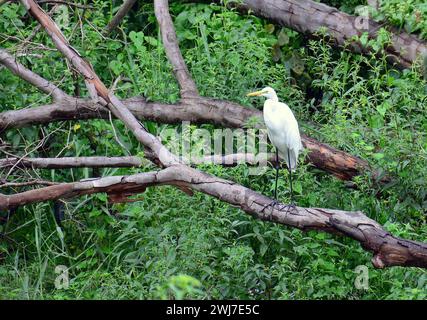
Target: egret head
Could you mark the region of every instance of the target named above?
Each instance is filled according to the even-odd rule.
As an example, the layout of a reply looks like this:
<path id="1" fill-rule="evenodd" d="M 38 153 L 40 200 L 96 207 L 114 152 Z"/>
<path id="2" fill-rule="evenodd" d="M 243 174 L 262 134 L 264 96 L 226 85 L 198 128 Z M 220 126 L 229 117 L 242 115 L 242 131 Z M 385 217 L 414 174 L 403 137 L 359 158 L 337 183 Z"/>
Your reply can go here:
<path id="1" fill-rule="evenodd" d="M 277 100 L 278 99 L 276 93 L 274 89 L 270 87 L 266 87 L 261 90 L 247 94 L 247 96 L 263 96 L 269 99 Z"/>

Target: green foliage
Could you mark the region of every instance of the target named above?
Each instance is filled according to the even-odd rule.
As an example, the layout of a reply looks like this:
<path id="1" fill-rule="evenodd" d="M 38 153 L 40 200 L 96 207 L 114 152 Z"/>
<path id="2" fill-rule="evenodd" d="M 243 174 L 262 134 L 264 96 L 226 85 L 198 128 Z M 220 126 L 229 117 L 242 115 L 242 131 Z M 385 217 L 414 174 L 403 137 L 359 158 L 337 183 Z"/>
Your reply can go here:
<path id="1" fill-rule="evenodd" d="M 416 33 L 423 39 L 427 39 L 427 3 L 423 0 L 409 0 L 405 1 L 397 0 L 380 0 L 372 1 L 373 6 L 370 6 L 366 0 L 326 0 L 321 2 L 337 8 L 342 11 L 352 14 L 358 15 L 364 13 L 369 13 L 370 17 L 379 22 L 391 25 L 409 33 Z"/>
<path id="2" fill-rule="evenodd" d="M 310 116 L 314 121 L 323 125 L 319 130 L 332 144 L 371 161 L 374 165 L 396 175 L 396 180 L 382 188 L 388 203 L 389 212 L 399 212 L 405 219 L 414 216 L 424 221 L 426 207 L 426 184 L 425 157 L 427 137 L 424 130 L 416 130 L 426 126 L 425 112 L 426 84 L 416 70 L 406 70 L 402 73 L 389 68 L 385 59 L 378 59 L 374 56 L 356 56 L 343 51 L 334 59 L 335 51 L 325 42 L 310 41 L 309 49 L 314 53 L 306 58 L 314 79 L 312 85 L 323 93 L 321 105 L 315 107 L 315 112 Z"/>
<path id="3" fill-rule="evenodd" d="M 427 39 L 427 4 L 422 0 L 412 0 L 406 1 L 390 0 L 385 1 L 380 1 L 380 10 L 381 16 L 384 16 L 389 22 L 398 27 L 401 28 L 410 33 L 419 33 L 422 38 Z"/>
<path id="4" fill-rule="evenodd" d="M 211 299 L 427 299 L 426 270 L 397 268 L 374 270 L 370 263 L 371 255 L 352 240 L 315 232 L 304 233 L 287 227 L 259 221 L 220 201 L 199 193 L 190 198 L 174 187 L 148 188 L 139 203 L 109 205 L 105 193 L 67 201 L 62 230 L 57 226 L 51 212 L 51 203 L 42 203 L 21 207 L 8 224 L 0 226 L 0 231 L 7 236 L 0 241 L 0 298 L 23 299 Z M 295 177 L 296 202 L 302 206 L 361 210 L 384 225 L 387 230 L 402 237 L 425 242 L 427 237 L 425 218 L 427 207 L 427 157 L 426 84 L 415 65 L 411 70 L 398 71 L 390 67 L 380 52 L 389 40 L 388 33 L 381 29 L 378 40 L 360 39 L 377 52 L 375 56 L 362 56 L 332 48 L 326 39 L 308 40 L 292 31 L 279 28 L 252 16 L 242 16 L 221 6 L 174 3 L 171 8 L 182 52 L 202 95 L 227 99 L 261 108 L 261 100 L 247 100 L 246 92 L 270 84 L 293 110 L 300 122 L 302 130 L 320 140 L 368 160 L 370 164 L 393 177 L 393 181 L 383 187 L 369 174 L 354 179 L 357 189 L 349 189 L 340 181 L 301 162 Z M 163 49 L 150 4 L 143 4 L 111 38 L 103 39 L 99 34 L 117 8 L 109 2 L 97 0 L 92 5 L 103 9 L 93 11 L 61 10 L 54 17 L 74 47 L 90 61 L 101 78 L 109 86 L 121 75 L 115 91 L 121 98 L 143 94 L 148 100 L 171 102 L 178 101 L 179 91 Z M 128 154 L 117 142 L 117 138 L 133 154 L 143 157 L 144 151 L 119 121 L 92 120 L 50 124 L 6 131 L 1 138 L 11 143 L 15 153 L 36 157 L 109 155 L 118 156 Z M 78 88 L 82 95 L 87 95 L 84 82 L 78 81 L 60 55 L 54 50 L 37 47 L 18 61 L 51 80 L 72 95 Z M 47 104 L 51 100 L 3 68 L 0 73 L 0 111 Z M 31 34 L 36 24 L 22 18 L 25 12 L 19 4 L 9 3 L 0 7 L 0 31 L 2 46 L 16 51 L 18 42 Z M 267 195 L 273 195 L 275 171 L 268 169 L 263 175 L 250 175 L 246 165 L 229 168 L 204 164 L 200 169 L 237 182 Z M 55 181 L 72 181 L 99 175 L 128 174 L 152 170 L 149 165 L 140 168 L 91 170 L 85 169 L 37 171 L 41 177 Z M 55 289 L 55 268 L 58 264 L 68 266 L 70 282 L 67 289 Z M 355 288 L 356 266 L 366 265 L 369 271 L 369 289 L 365 290 Z M 281 170 L 278 191 L 282 202 L 290 201 L 286 170 Z M 52 44 L 44 32 L 38 32 L 32 41 L 51 48 Z M 383 1 L 382 9 L 394 17 L 396 1 Z M 151 131 L 181 127 L 147 123 Z M 345 2 L 350 8 L 363 3 L 358 1 Z M 330 1 L 330 5 L 341 6 L 344 1 Z M 214 126 L 204 124 L 205 129 L 212 131 Z M 42 147 L 34 148 L 44 138 Z M 14 34 L 19 40 L 6 37 Z"/>

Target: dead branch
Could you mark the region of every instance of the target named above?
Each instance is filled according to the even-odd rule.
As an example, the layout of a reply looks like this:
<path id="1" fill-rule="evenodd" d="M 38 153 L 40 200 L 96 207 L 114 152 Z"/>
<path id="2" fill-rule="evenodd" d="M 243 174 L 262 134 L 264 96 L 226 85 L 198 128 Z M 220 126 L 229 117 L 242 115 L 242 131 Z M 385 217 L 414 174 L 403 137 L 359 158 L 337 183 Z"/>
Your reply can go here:
<path id="1" fill-rule="evenodd" d="M 316 230 L 349 237 L 359 242 L 364 249 L 373 252 L 372 264 L 377 268 L 381 268 L 393 266 L 413 266 L 427 268 L 427 244 L 398 238 L 392 235 L 382 228 L 379 224 L 362 213 L 320 208 L 291 207 L 281 204 L 277 205 L 273 208 L 268 206 L 273 200 L 236 183 L 215 177 L 183 165 L 173 165 L 168 168 L 157 172 L 148 172 L 127 176 L 115 176 L 62 184 L 33 190 L 11 195 L 0 195 L 0 210 L 5 210 L 21 205 L 50 200 L 63 199 L 101 192 L 114 195 L 119 194 L 131 195 L 144 192 L 147 187 L 166 185 L 185 186 L 209 195 L 237 207 L 256 218 L 297 228 L 304 231 L 311 230 Z"/>
<path id="2" fill-rule="evenodd" d="M 145 163 L 142 158 L 135 156 L 113 157 L 106 157 L 97 156 L 93 157 L 69 157 L 47 158 L 16 158 L 12 157 L 4 159 L 0 159 L 0 169 L 11 167 L 16 165 L 16 168 L 52 169 L 87 168 L 101 168 L 140 167 Z M 245 163 L 249 165 L 258 165 L 261 158 L 269 163 L 276 164 L 275 154 L 259 154 L 255 155 L 250 153 L 235 153 L 237 154 L 217 155 L 210 155 L 202 157 L 192 157 L 189 159 L 184 159 L 184 163 L 189 165 L 210 164 L 214 164 L 228 166 L 234 166 L 240 163 Z"/>
<path id="3" fill-rule="evenodd" d="M 17 165 L 18 168 L 29 168 L 52 169 L 82 168 L 94 168 L 117 167 L 138 167 L 142 165 L 142 161 L 141 158 L 133 156 L 126 157 L 72 157 L 50 158 L 12 158 L 0 159 L 0 169 L 9 167 L 15 165 L 20 160 L 21 160 Z"/>
<path id="4" fill-rule="evenodd" d="M 120 8 L 112 19 L 105 28 L 103 32 L 104 36 L 109 34 L 114 30 L 116 29 L 123 19 L 131 9 L 135 3 L 137 1 L 135 0 L 125 0 Z"/>
<path id="5" fill-rule="evenodd" d="M 52 96 L 55 101 L 61 100 L 65 100 L 68 96 L 68 95 L 52 83 L 31 71 L 15 60 L 15 58 L 5 50 L 0 48 L 0 64 L 2 64 L 6 67 L 13 73 L 24 80 L 28 82 L 43 92 L 47 94 Z"/>
<path id="6" fill-rule="evenodd" d="M 258 109 L 247 108 L 231 102 L 201 97 L 183 101 L 172 105 L 153 102 L 147 102 L 142 96 L 123 100 L 123 104 L 140 120 L 149 120 L 161 123 L 177 124 L 187 121 L 198 124 L 211 123 L 223 127 L 244 128 L 249 119 L 257 119 L 260 128 L 264 127 L 262 120 L 262 114 Z M 0 113 L 0 132 L 7 129 L 31 125 L 49 123 L 53 121 L 93 119 L 98 118 L 109 119 L 108 109 L 100 105 L 94 105 L 93 101 L 86 99 L 72 98 L 67 100 L 37 107 Z M 309 150 L 308 161 L 321 170 L 331 173 L 343 180 L 350 180 L 355 176 L 365 172 L 372 172 L 374 177 L 380 176 L 369 165 L 366 161 L 334 148 L 302 134 L 302 140 L 305 148 Z M 390 181 L 388 177 L 381 177 L 382 182 Z"/>
<path id="7" fill-rule="evenodd" d="M 141 124 L 116 96 L 108 91 L 108 89 L 95 73 L 91 65 L 85 60 L 81 56 L 68 42 L 53 20 L 40 8 L 34 0 L 21 0 L 21 2 L 32 16 L 39 21 L 48 34 L 59 51 L 72 63 L 75 68 L 84 78 L 89 88 L 99 96 L 106 103 L 108 108 L 118 119 L 122 120 L 128 129 L 133 133 L 137 140 L 143 144 L 147 148 L 152 151 L 154 157 L 153 161 L 165 167 L 179 163 L 179 159 L 168 151 L 161 143 L 158 139 L 145 130 Z"/>
<path id="8" fill-rule="evenodd" d="M 48 186 L 57 185 L 60 183 L 50 181 L 36 179 L 32 180 L 23 182 L 7 182 L 1 183 L 0 181 L 0 188 L 10 188 L 23 187 L 37 185 L 46 185 Z"/>
<path id="9" fill-rule="evenodd" d="M 222 127 L 235 128 L 240 128 L 244 127 L 247 121 L 252 118 L 256 118 L 260 128 L 263 126 L 262 113 L 257 109 L 245 107 L 229 101 L 201 97 L 183 101 L 176 104 L 167 104 L 155 102 L 147 102 L 145 98 L 141 97 L 135 97 L 122 100 L 123 104 L 131 111 L 134 116 L 141 120 L 149 120 L 160 123 L 177 124 L 187 121 L 198 124 L 211 123 Z M 71 97 L 63 101 L 58 101 L 52 104 L 18 110 L 13 110 L 0 113 L 0 132 L 10 129 L 31 125 L 46 124 L 52 122 L 70 120 L 103 119 L 109 119 L 108 109 L 99 104 L 94 104 L 92 100 Z"/>

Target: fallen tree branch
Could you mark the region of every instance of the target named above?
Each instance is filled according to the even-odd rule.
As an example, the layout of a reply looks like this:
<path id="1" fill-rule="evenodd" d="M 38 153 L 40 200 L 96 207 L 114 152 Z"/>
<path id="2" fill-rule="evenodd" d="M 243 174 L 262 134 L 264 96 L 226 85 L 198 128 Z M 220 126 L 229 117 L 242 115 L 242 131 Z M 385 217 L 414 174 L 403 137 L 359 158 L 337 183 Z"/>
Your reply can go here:
<path id="1" fill-rule="evenodd" d="M 125 0 L 122 5 L 119 9 L 116 14 L 104 29 L 103 34 L 106 35 L 110 34 L 112 31 L 116 29 L 123 19 L 131 9 L 135 3 L 137 1 L 135 0 Z"/>
<path id="2" fill-rule="evenodd" d="M 187 121 L 198 124 L 211 123 L 222 127 L 243 128 L 252 117 L 260 124 L 260 128 L 264 127 L 262 120 L 262 113 L 258 109 L 247 108 L 228 101 L 200 97 L 185 100 L 173 105 L 153 102 L 147 102 L 142 96 L 123 100 L 123 104 L 140 120 L 149 120 L 161 123 L 177 124 Z M 49 123 L 53 121 L 93 119 L 98 118 L 109 119 L 108 109 L 99 105 L 94 105 L 93 101 L 86 99 L 73 98 L 48 105 L 0 113 L 0 132 L 7 129 L 31 125 Z M 309 150 L 308 161 L 321 170 L 331 173 L 343 180 L 350 180 L 355 176 L 367 171 L 372 173 L 374 177 L 379 177 L 378 173 L 369 166 L 368 162 L 327 145 L 305 135 L 301 137 L 305 148 Z M 390 181 L 388 177 L 381 177 L 382 182 Z"/>
<path id="3" fill-rule="evenodd" d="M 23 65 L 16 61 L 14 57 L 5 50 L 0 48 L 0 63 L 9 69 L 13 73 L 24 80 L 31 84 L 43 92 L 53 97 L 54 101 L 65 100 L 69 96 L 63 91 L 53 84 L 47 80 L 23 66 Z"/>
<path id="4" fill-rule="evenodd" d="M 141 97 L 135 97 L 122 100 L 123 104 L 131 111 L 134 116 L 141 120 L 148 120 L 161 123 L 178 124 L 187 121 L 198 124 L 211 123 L 219 126 L 231 128 L 242 128 L 250 118 L 256 118 L 262 128 L 262 114 L 259 110 L 245 107 L 229 101 L 201 97 L 183 101 L 176 104 L 167 104 L 155 102 L 147 102 L 145 98 Z M 103 119 L 108 119 L 108 109 L 99 104 L 94 104 L 92 100 L 88 99 L 76 98 L 70 97 L 70 99 L 60 101 L 47 105 L 17 110 L 13 110 L 0 113 L 0 132 L 10 129 L 31 125 L 46 124 L 52 122 L 70 120 Z"/>
<path id="5" fill-rule="evenodd" d="M 278 204 L 273 208 L 268 206 L 273 200 L 236 183 L 215 177 L 183 165 L 172 165 L 166 169 L 156 172 L 141 173 L 129 176 L 116 176 L 94 179 L 72 183 L 64 183 L 59 185 L 42 188 L 11 195 L 0 195 L 0 210 L 6 210 L 22 205 L 43 201 L 63 199 L 101 192 L 105 192 L 109 195 L 125 194 L 127 196 L 144 192 L 147 187 L 166 185 L 183 186 L 202 192 L 237 207 L 256 218 L 297 228 L 304 231 L 311 230 L 316 230 L 349 237 L 359 242 L 365 250 L 373 252 L 372 264 L 377 268 L 396 266 L 413 266 L 427 268 L 427 244 L 398 238 L 392 235 L 382 228 L 379 224 L 362 213 L 320 208 L 291 207 Z"/>
<path id="6" fill-rule="evenodd" d="M 8 182 L 0 183 L 0 188 L 4 188 L 23 187 L 37 185 L 49 185 L 47 186 L 57 185 L 61 183 L 43 180 L 35 179 L 33 180 L 22 182 Z"/>
<path id="7" fill-rule="evenodd" d="M 227 1 L 228 5 L 235 7 L 244 12 L 250 12 L 257 16 L 264 18 L 278 24 L 295 30 L 299 32 L 314 35 L 322 28 L 326 29 L 328 35 L 340 46 L 346 46 L 347 42 L 351 43 L 348 48 L 357 53 L 367 53 L 374 52 L 372 48 L 364 46 L 361 42 L 352 40 L 356 37 L 358 37 L 367 31 L 369 39 L 376 39 L 378 34 L 378 30 L 384 26 L 366 17 L 358 17 L 347 14 L 327 5 L 309 0 L 267 0 L 263 1 L 253 0 L 243 0 L 241 1 Z M 387 27 L 391 32 L 391 43 L 384 49 L 388 60 L 392 63 L 396 63 L 399 68 L 408 68 L 419 58 L 427 55 L 427 44 L 415 36 L 404 32 L 398 32 L 393 28 Z"/>
<path id="8" fill-rule="evenodd" d="M 12 157 L 4 159 L 0 159 L 0 169 L 10 167 L 16 165 L 17 168 L 52 169 L 87 168 L 140 167 L 145 163 L 142 158 L 135 156 L 113 157 L 107 157 L 95 156 L 93 157 L 70 157 L 48 158 L 16 158 Z M 240 163 L 246 163 L 250 165 L 255 165 L 259 164 L 260 159 L 264 159 L 270 163 L 276 164 L 275 154 L 259 154 L 255 155 L 250 153 L 235 153 L 237 154 L 217 155 L 210 155 L 202 157 L 192 157 L 183 161 L 187 164 L 192 164 L 196 165 L 203 164 L 214 164 L 228 166 L 234 166 Z"/>
<path id="9" fill-rule="evenodd" d="M 129 156 L 125 157 L 72 157 L 50 158 L 14 158 L 0 159 L 0 169 L 9 167 L 14 165 L 19 161 L 17 165 L 18 168 L 29 168 L 52 169 L 82 168 L 125 167 L 138 167 L 142 165 L 142 161 L 141 158 L 134 156 Z"/>

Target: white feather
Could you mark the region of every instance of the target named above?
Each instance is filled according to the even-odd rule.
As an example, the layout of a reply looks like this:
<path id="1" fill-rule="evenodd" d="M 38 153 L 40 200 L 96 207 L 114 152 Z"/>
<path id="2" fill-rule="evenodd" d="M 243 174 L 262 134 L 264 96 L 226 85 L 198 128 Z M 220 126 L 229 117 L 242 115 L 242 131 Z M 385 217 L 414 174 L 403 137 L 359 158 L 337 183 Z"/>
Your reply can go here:
<path id="1" fill-rule="evenodd" d="M 268 135 L 272 143 L 278 150 L 280 155 L 286 162 L 289 169 L 293 171 L 296 167 L 299 153 L 302 148 L 302 145 L 297 121 L 290 108 L 284 103 L 279 102 L 273 89 L 270 90 L 273 90 L 273 94 L 266 97 L 268 98 L 265 102 L 263 111 L 264 119 L 267 129 Z"/>

